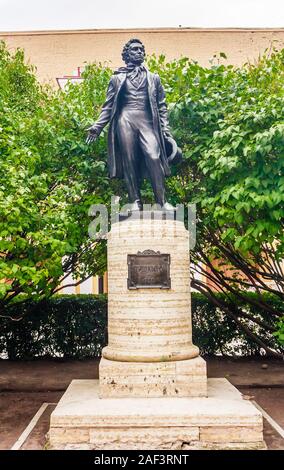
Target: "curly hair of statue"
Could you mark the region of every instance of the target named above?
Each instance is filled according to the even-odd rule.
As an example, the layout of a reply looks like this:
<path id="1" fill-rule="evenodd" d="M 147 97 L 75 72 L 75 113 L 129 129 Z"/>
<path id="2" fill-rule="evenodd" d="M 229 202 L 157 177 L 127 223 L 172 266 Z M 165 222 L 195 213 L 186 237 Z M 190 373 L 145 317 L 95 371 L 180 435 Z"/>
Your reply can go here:
<path id="1" fill-rule="evenodd" d="M 132 38 L 124 45 L 123 50 L 121 55 L 124 62 L 126 63 L 129 61 L 129 57 L 128 52 L 130 45 L 134 43 L 138 43 L 142 45 L 143 49 L 144 56 L 145 54 L 145 48 L 141 40 L 140 40 L 136 38 Z"/>

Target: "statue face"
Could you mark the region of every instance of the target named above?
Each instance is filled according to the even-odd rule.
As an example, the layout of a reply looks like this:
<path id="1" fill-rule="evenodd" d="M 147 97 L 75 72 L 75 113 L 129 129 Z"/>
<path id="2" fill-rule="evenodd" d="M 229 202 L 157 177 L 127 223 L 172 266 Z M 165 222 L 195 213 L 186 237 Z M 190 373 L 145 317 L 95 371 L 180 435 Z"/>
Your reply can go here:
<path id="1" fill-rule="evenodd" d="M 145 56 L 144 57 L 143 45 L 139 43 L 132 43 L 129 48 L 128 51 L 129 61 L 135 64 L 139 65 L 143 63 Z"/>

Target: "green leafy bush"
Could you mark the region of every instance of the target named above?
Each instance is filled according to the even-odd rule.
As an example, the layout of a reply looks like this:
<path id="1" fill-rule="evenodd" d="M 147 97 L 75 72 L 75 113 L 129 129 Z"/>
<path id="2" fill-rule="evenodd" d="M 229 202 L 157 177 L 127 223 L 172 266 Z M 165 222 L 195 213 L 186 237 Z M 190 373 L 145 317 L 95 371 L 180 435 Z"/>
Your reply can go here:
<path id="1" fill-rule="evenodd" d="M 284 316 L 283 316 L 276 325 L 278 329 L 273 335 L 277 338 L 278 342 L 283 346 L 284 346 Z"/>
<path id="2" fill-rule="evenodd" d="M 107 302 L 105 296 L 82 295 L 78 296 L 68 295 L 61 295 L 39 303 L 31 302 L 20 308 L 15 305 L 13 313 L 15 317 L 25 315 L 21 321 L 12 321 L 6 318 L 0 318 L 0 351 L 7 355 L 9 359 L 30 359 L 38 357 L 58 357 L 71 358 L 94 357 L 100 356 L 102 347 L 106 344 L 107 312 Z M 23 312 L 24 308 L 29 312 Z"/>
<path id="3" fill-rule="evenodd" d="M 112 192 L 106 169 L 105 139 L 95 149 L 85 144 L 86 128 L 93 121 L 94 107 L 96 113 L 103 100 L 110 72 L 108 67 L 91 66 L 86 70 L 84 83 L 79 87 L 71 84 L 65 92 L 38 83 L 33 66 L 26 65 L 23 51 L 9 52 L 4 43 L 0 44 L 0 315 L 9 315 L 10 306 L 15 303 L 47 298 L 59 288 L 61 278 L 72 274 L 76 280 L 104 272 L 106 268 L 106 253 L 104 240 L 94 245 L 88 234 L 88 226 L 91 220 L 87 212 L 91 204 L 102 203 L 109 204 Z"/>
<path id="4" fill-rule="evenodd" d="M 241 356 L 249 356 L 266 354 L 266 349 L 249 336 L 243 328 L 236 326 L 234 319 L 224 313 L 223 309 L 210 302 L 204 295 L 194 292 L 192 295 L 192 310 L 193 338 L 195 342 L 199 347 L 202 355 L 213 355 L 220 354 L 226 356 L 236 355 Z M 244 311 L 244 313 L 257 320 L 262 318 L 269 327 L 275 331 L 277 327 L 268 313 L 263 312 L 261 308 L 252 303 L 257 300 L 257 295 L 251 292 L 246 295 L 252 301 L 248 302 L 242 301 L 235 297 L 231 297 L 232 304 L 236 305 Z M 277 338 L 272 335 L 269 329 L 251 322 L 250 326 L 254 335 L 258 338 L 263 345 L 268 344 L 272 351 L 280 354 L 284 354 L 284 349 L 279 342 Z M 270 294 L 265 294 L 265 302 L 272 308 L 278 309 L 284 313 L 284 305 L 278 297 Z M 224 295 L 219 293 L 215 296 L 222 305 Z"/>
<path id="5" fill-rule="evenodd" d="M 273 341 L 272 334 L 281 316 L 280 306 L 284 299 L 284 274 L 283 270 L 284 248 L 284 160 L 283 156 L 284 140 L 284 50 L 269 50 L 255 62 L 236 67 L 226 63 L 224 54 L 214 58 L 210 66 L 204 67 L 186 58 L 168 62 L 164 56 L 149 58 L 151 70 L 159 72 L 166 90 L 171 114 L 171 122 L 174 134 L 183 151 L 184 161 L 175 172 L 175 177 L 168 180 L 171 203 L 196 203 L 197 217 L 196 245 L 191 254 L 192 286 L 222 310 L 223 314 L 235 323 L 236 328 L 241 329 L 262 347 L 269 349 Z M 271 306 L 267 300 L 267 292 L 277 296 L 280 302 Z M 267 331 L 260 338 L 254 331 Z M 246 295 L 249 290 L 257 293 L 255 297 Z M 245 311 L 242 306 L 248 302 L 251 307 Z M 220 290 L 225 295 L 217 297 Z M 254 314 L 256 307 L 259 315 Z"/>

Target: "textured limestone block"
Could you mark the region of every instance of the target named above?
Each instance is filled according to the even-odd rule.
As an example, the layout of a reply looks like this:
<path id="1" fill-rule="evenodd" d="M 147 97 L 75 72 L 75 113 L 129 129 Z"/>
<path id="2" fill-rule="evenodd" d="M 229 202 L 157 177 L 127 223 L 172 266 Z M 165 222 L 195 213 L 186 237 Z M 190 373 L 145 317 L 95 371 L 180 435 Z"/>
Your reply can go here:
<path id="1" fill-rule="evenodd" d="M 89 450 L 93 450 L 93 446 L 91 444 L 87 444 L 78 443 L 74 444 L 61 445 L 58 445 L 57 449 L 60 450 L 85 450 L 83 451 Z"/>
<path id="2" fill-rule="evenodd" d="M 223 426 L 202 427 L 200 431 L 200 441 L 205 442 L 217 443 L 230 442 L 259 442 L 262 438 L 263 432 L 263 428 L 262 424 L 248 428 L 244 426 L 236 426 L 232 427 L 228 426 L 227 427 Z"/>
<path id="3" fill-rule="evenodd" d="M 200 442 L 184 443 L 182 450 L 266 450 L 267 447 L 264 441 L 252 442 L 234 442 L 232 443 L 228 442 L 218 443 L 210 442 L 206 442 L 198 441 Z"/>
<path id="4" fill-rule="evenodd" d="M 67 444 L 71 444 L 75 442 L 78 444 L 83 443 L 88 443 L 90 440 L 90 430 L 89 428 L 71 427 L 62 428 L 58 427 L 60 428 L 52 428 L 50 432 L 52 437 L 52 440 L 56 441 L 58 444 L 62 443 Z"/>
<path id="5" fill-rule="evenodd" d="M 125 449 L 130 447 L 138 450 L 146 446 L 148 450 L 163 449 L 180 449 L 183 442 L 199 442 L 199 431 L 198 427 L 187 427 L 185 428 L 173 427 L 169 429 L 165 428 L 146 428 L 138 427 L 134 428 L 95 429 L 90 432 L 90 443 L 93 444 L 93 449 L 108 449 L 111 447 L 115 449 Z"/>
<path id="6" fill-rule="evenodd" d="M 182 222 L 171 220 L 130 220 L 113 224 L 108 236 L 108 329 L 109 339 L 108 346 L 103 349 L 103 357 L 110 360 L 128 362 L 158 362 L 184 360 L 198 357 L 199 351 L 192 343 L 189 265 L 189 235 Z M 162 254 L 169 254 L 171 259 L 170 267 L 171 289 L 145 288 L 129 290 L 127 285 L 128 273 L 127 255 L 145 251 L 153 250 Z"/>
<path id="7" fill-rule="evenodd" d="M 207 396 L 207 386 L 206 363 L 201 357 L 195 358 L 183 361 L 156 362 L 152 363 L 126 362 L 111 361 L 103 358 L 100 363 L 99 373 L 100 381 L 100 397 L 104 398 L 111 397 L 158 397 L 173 396 L 177 397 L 194 396 L 198 397 Z"/>
<path id="8" fill-rule="evenodd" d="M 97 380 L 74 380 L 65 393 L 51 415 L 49 437 L 51 449 L 123 449 L 127 450 L 136 449 L 143 450 L 156 449 L 175 450 L 198 449 L 265 449 L 262 431 L 262 416 L 260 412 L 250 401 L 242 399 L 242 395 L 225 379 L 208 379 L 208 398 L 174 397 L 150 398 L 99 398 L 99 385 Z"/>
<path id="9" fill-rule="evenodd" d="M 164 447 L 151 447 L 150 442 L 145 448 L 138 444 L 137 443 L 131 447 L 127 444 L 122 445 L 118 442 L 114 442 L 113 445 L 109 446 L 105 443 L 104 446 L 98 448 L 96 444 L 82 444 L 82 443 L 62 445 L 58 444 L 56 447 L 57 450 L 113 450 L 111 449 L 120 450 L 184 450 L 253 450 L 266 450 L 267 447 L 264 441 L 260 442 L 234 443 L 203 443 L 199 441 L 183 442 L 175 441 L 168 446 L 167 442 Z"/>

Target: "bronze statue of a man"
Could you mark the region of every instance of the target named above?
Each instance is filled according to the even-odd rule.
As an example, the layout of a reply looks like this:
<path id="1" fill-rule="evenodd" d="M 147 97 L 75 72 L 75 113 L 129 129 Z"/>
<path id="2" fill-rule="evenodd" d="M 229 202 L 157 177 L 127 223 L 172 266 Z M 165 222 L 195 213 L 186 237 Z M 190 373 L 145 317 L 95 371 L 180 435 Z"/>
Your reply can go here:
<path id="1" fill-rule="evenodd" d="M 165 199 L 165 177 L 170 175 L 170 170 L 167 152 L 169 142 L 177 150 L 175 142 L 172 138 L 169 128 L 167 108 L 165 101 L 165 93 L 158 75 L 150 72 L 143 64 L 145 57 L 145 47 L 139 39 L 131 39 L 123 47 L 122 57 L 127 66 L 118 69 L 111 78 L 107 92 L 107 96 L 98 120 L 88 129 L 87 143 L 95 141 L 105 126 L 110 123 L 108 135 L 108 165 L 110 177 L 124 178 L 127 188 L 132 210 L 142 210 L 142 204 L 140 192 L 141 180 L 146 177 L 150 179 L 156 202 L 166 210 L 174 209 Z"/>

